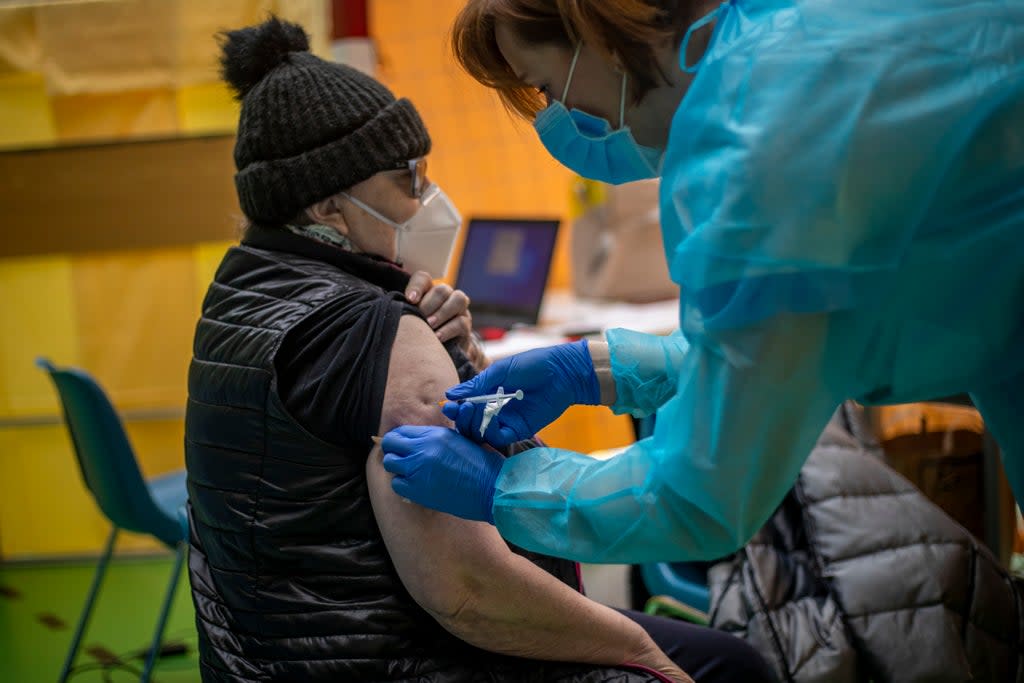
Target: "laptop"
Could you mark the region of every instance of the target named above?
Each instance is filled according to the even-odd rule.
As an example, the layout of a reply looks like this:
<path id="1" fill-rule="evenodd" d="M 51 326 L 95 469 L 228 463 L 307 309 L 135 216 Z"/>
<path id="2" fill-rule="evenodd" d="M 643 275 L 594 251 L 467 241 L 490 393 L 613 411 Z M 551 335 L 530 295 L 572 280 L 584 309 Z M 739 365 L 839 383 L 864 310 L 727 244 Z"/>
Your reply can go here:
<path id="1" fill-rule="evenodd" d="M 494 328 L 507 330 L 515 326 L 537 324 L 553 256 L 559 224 L 558 219 L 506 219 L 474 218 L 469 221 L 455 286 L 470 297 L 474 325 L 477 329 Z"/>

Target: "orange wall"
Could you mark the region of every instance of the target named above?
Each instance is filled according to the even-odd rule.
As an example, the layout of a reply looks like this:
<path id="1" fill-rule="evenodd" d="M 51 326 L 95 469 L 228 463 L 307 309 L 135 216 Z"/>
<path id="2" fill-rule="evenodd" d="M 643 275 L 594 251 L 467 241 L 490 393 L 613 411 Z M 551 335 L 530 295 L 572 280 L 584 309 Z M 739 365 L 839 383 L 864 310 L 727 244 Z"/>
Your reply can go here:
<path id="1" fill-rule="evenodd" d="M 443 187 L 467 218 L 475 216 L 568 217 L 572 174 L 547 155 L 530 124 L 512 119 L 492 93 L 467 76 L 456 65 L 446 43 L 450 27 L 462 0 L 438 0 L 410 2 L 403 0 L 380 0 L 371 3 L 370 32 L 376 39 L 380 63 L 377 76 L 399 96 L 408 97 L 419 110 L 434 140 L 429 172 L 433 180 Z M 569 286 L 568 231 L 564 223 L 550 283 L 555 287 Z"/>

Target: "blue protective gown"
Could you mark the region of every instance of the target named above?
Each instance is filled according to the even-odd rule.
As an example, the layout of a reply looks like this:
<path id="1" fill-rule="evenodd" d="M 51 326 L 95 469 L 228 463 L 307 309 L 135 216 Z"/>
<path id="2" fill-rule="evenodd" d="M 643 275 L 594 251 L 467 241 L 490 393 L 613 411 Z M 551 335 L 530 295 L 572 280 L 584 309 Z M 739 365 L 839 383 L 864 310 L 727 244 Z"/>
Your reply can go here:
<path id="1" fill-rule="evenodd" d="M 723 4 L 699 71 L 673 119 L 663 170 L 660 199 L 665 252 L 673 279 L 681 288 L 680 333 L 664 338 L 615 329 L 607 334 L 618 395 L 615 411 L 657 416 L 655 433 L 608 462 L 557 449 L 535 449 L 507 461 L 498 479 L 494 505 L 495 522 L 505 539 L 527 548 L 586 561 L 629 562 L 715 558 L 738 548 L 765 522 L 791 486 L 825 423 L 842 399 L 854 398 L 866 403 L 899 403 L 970 392 L 1004 450 L 1007 470 L 1020 500 L 1024 484 L 1024 3 L 994 0 L 871 0 L 741 1 Z"/>

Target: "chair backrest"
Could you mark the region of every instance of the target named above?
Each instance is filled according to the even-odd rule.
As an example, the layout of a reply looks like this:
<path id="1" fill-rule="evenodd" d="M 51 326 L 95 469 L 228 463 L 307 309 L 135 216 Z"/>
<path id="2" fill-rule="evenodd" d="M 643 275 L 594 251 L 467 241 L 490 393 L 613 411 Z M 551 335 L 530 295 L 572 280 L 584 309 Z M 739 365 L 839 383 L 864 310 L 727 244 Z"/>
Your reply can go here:
<path id="1" fill-rule="evenodd" d="M 84 481 L 101 510 L 115 526 L 129 530 L 153 535 L 172 546 L 177 535 L 176 520 L 170 520 L 156 505 L 143 478 L 122 422 L 104 391 L 92 377 L 80 369 L 55 367 L 49 360 L 40 358 L 35 363 L 49 374 L 59 395 L 66 423 Z"/>

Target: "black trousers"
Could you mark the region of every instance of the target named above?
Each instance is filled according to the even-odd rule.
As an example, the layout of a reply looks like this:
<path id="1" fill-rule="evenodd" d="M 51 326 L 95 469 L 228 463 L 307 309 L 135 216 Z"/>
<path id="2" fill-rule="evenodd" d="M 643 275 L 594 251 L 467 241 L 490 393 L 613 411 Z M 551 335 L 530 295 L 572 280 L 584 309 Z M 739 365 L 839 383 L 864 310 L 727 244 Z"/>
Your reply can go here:
<path id="1" fill-rule="evenodd" d="M 768 664 L 756 650 L 744 641 L 728 633 L 674 619 L 648 615 L 635 610 L 617 610 L 642 626 L 669 658 L 694 679 L 695 683 L 776 683 L 774 673 Z"/>

